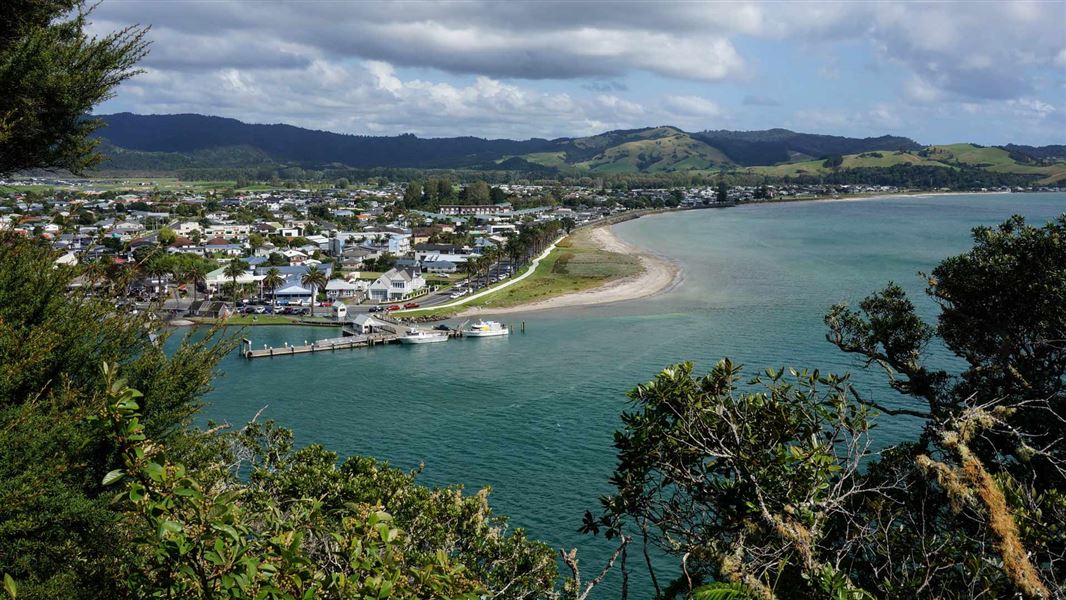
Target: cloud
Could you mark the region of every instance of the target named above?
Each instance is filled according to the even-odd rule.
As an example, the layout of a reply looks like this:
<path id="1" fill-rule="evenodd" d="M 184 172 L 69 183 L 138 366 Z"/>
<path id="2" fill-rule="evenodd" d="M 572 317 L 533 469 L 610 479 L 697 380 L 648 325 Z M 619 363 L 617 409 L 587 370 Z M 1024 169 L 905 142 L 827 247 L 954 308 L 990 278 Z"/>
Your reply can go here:
<path id="1" fill-rule="evenodd" d="M 693 96 L 668 96 L 665 100 L 665 105 L 670 111 L 682 116 L 713 117 L 720 117 L 723 113 L 722 108 L 716 103 L 701 97 Z"/>
<path id="2" fill-rule="evenodd" d="M 782 105 L 779 101 L 773 98 L 765 96 L 748 94 L 743 97 L 742 102 L 744 105 L 751 106 L 757 106 L 774 107 Z"/>
<path id="3" fill-rule="evenodd" d="M 111 110 L 184 111 L 221 114 L 258 122 L 285 121 L 346 131 L 394 133 L 402 129 L 429 135 L 476 134 L 515 137 L 577 134 L 597 127 L 612 128 L 671 122 L 680 125 L 745 118 L 722 98 L 739 98 L 743 106 L 772 107 L 786 103 L 790 114 L 813 104 L 806 86 L 820 75 L 834 79 L 830 87 L 846 89 L 858 70 L 873 70 L 897 92 L 894 98 L 855 88 L 838 111 L 821 106 L 807 110 L 814 123 L 872 134 L 875 127 L 915 126 L 943 104 L 960 117 L 978 114 L 964 107 L 974 105 L 1008 119 L 1043 118 L 1044 128 L 1061 137 L 1066 111 L 1061 92 L 1066 79 L 1066 4 L 1050 2 L 955 3 L 881 2 L 728 3 L 631 1 L 623 4 L 595 1 L 502 2 L 487 0 L 455 2 L 256 2 L 249 0 L 173 0 L 168 2 L 105 0 L 93 14 L 92 32 L 104 33 L 132 23 L 151 24 L 152 52 L 144 62 L 149 72 L 123 85 Z M 780 55 L 806 50 L 819 58 L 777 92 L 765 74 Z M 1021 104 L 1021 98 L 1044 103 L 1053 110 L 1042 111 Z M 756 127 L 780 126 L 775 122 L 751 122 Z"/>

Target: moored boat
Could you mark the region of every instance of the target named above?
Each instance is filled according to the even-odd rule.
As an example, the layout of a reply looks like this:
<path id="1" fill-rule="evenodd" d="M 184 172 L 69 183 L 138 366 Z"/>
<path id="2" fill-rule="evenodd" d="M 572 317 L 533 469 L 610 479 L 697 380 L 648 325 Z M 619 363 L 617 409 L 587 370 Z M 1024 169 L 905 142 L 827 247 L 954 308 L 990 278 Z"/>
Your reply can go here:
<path id="1" fill-rule="evenodd" d="M 440 342 L 447 341 L 449 333 L 441 331 L 430 331 L 411 328 L 405 335 L 398 338 L 400 343 L 405 344 L 418 344 Z"/>
<path id="2" fill-rule="evenodd" d="M 463 335 L 469 337 L 491 337 L 508 335 L 510 331 L 506 325 L 495 321 L 480 321 L 471 326 L 463 332 Z"/>

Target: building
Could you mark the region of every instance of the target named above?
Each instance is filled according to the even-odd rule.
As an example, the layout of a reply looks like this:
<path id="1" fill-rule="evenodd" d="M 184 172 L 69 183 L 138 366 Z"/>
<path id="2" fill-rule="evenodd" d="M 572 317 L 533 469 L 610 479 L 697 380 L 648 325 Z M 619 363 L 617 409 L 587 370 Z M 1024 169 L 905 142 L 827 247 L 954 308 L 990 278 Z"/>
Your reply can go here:
<path id="1" fill-rule="evenodd" d="M 501 204 L 479 205 L 443 205 L 439 207 L 439 213 L 445 215 L 451 216 L 460 215 L 468 216 L 473 215 L 481 215 L 494 216 L 508 214 L 512 213 L 512 207 L 508 202 Z"/>
<path id="2" fill-rule="evenodd" d="M 394 268 L 383 274 L 371 284 L 368 290 L 368 297 L 372 300 L 380 302 L 402 300 L 410 297 L 426 287 L 426 283 L 419 270 L 407 268 L 398 269 Z"/>

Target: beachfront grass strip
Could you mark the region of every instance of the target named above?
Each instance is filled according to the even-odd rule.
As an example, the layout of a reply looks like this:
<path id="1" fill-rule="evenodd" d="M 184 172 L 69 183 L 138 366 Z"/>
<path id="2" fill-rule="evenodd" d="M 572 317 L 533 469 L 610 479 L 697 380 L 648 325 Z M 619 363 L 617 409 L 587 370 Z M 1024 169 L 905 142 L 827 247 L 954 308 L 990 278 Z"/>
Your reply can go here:
<path id="1" fill-rule="evenodd" d="M 470 308 L 507 308 L 541 301 L 561 295 L 586 291 L 614 280 L 638 274 L 642 268 L 638 257 L 604 250 L 597 246 L 590 236 L 591 230 L 580 230 L 563 240 L 540 262 L 532 275 L 519 283 L 459 306 L 437 310 L 412 313 L 421 316 L 450 317 Z"/>

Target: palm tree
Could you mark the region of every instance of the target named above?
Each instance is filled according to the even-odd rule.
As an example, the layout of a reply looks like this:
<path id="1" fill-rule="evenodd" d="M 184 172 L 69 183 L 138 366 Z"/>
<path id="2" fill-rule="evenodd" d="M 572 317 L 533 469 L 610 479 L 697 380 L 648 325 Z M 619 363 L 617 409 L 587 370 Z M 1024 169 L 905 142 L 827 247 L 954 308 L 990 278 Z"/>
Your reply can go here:
<path id="1" fill-rule="evenodd" d="M 162 297 L 162 279 L 169 271 L 163 261 L 158 258 L 151 258 L 143 266 L 143 273 L 150 278 L 154 277 L 156 280 L 156 287 L 157 291 Z"/>
<path id="2" fill-rule="evenodd" d="M 505 247 L 505 251 L 511 261 L 512 267 L 512 272 L 517 271 L 519 259 L 524 251 L 525 241 L 519 236 L 513 236 L 508 239 Z"/>
<path id="3" fill-rule="evenodd" d="M 183 272 L 182 277 L 187 283 L 191 283 L 192 286 L 193 298 L 194 303 L 197 299 L 197 285 L 205 282 L 207 272 L 201 264 L 191 264 L 186 266 Z"/>
<path id="4" fill-rule="evenodd" d="M 279 269 L 275 267 L 271 267 L 267 272 L 263 280 L 263 287 L 271 290 L 272 296 L 272 307 L 276 309 L 276 289 L 283 284 L 285 280 L 281 275 Z"/>
<path id="5" fill-rule="evenodd" d="M 311 316 L 314 317 L 314 307 L 318 289 L 325 286 L 328 282 L 326 274 L 315 265 L 307 269 L 301 279 L 301 283 L 306 286 L 311 286 L 312 290 L 311 305 Z"/>
<path id="6" fill-rule="evenodd" d="M 234 303 L 236 306 L 238 293 L 237 278 L 240 276 L 245 274 L 247 269 L 247 264 L 242 261 L 238 258 L 234 258 L 225 266 L 224 275 L 231 278 L 234 292 Z"/>

